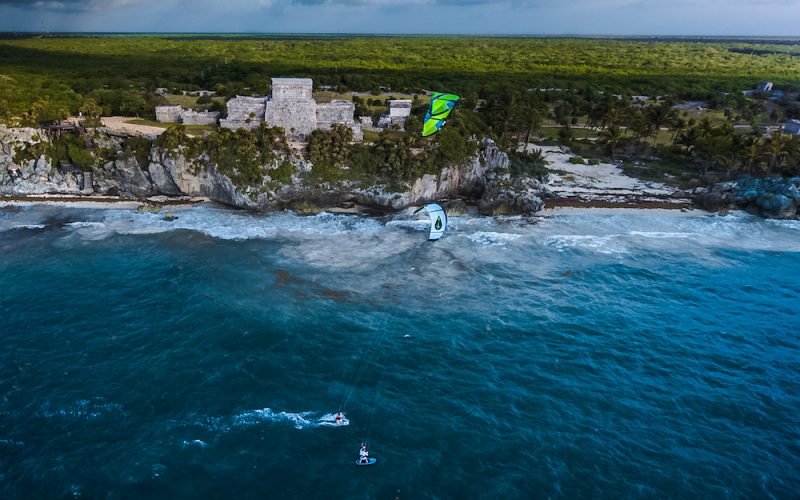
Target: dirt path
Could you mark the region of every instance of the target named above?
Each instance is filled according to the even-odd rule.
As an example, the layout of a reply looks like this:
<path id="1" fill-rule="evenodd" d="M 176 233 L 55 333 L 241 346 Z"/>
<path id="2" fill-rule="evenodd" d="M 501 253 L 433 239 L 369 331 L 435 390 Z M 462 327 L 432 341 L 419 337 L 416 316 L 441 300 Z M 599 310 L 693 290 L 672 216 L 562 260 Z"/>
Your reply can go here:
<path id="1" fill-rule="evenodd" d="M 164 132 L 166 128 L 152 126 L 127 123 L 125 122 L 137 119 L 134 117 L 129 117 L 113 116 L 111 117 L 102 117 L 102 122 L 104 126 L 110 129 L 122 132 L 133 133 L 138 133 L 150 135 L 159 135 Z"/>

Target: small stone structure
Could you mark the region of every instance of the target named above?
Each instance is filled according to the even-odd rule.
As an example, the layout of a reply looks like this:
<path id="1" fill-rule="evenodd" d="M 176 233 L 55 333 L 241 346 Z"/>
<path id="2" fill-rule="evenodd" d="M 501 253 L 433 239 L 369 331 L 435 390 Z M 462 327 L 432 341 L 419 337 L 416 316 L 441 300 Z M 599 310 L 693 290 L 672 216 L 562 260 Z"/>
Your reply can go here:
<path id="1" fill-rule="evenodd" d="M 403 131 L 407 117 L 411 114 L 412 101 L 406 99 L 398 100 L 396 99 L 387 101 L 389 109 L 388 115 L 380 116 L 378 124 L 378 128 L 394 128 L 396 127 Z"/>
<path id="2" fill-rule="evenodd" d="M 186 125 L 217 125 L 219 118 L 219 112 L 200 111 L 200 112 L 189 109 L 185 109 L 178 105 L 174 106 L 156 106 L 155 111 L 157 121 L 165 123 L 182 123 Z"/>
<path id="3" fill-rule="evenodd" d="M 186 110 L 182 113 L 181 118 L 184 125 L 205 125 L 214 126 L 218 124 L 220 112 L 203 111 L 199 112 L 191 110 Z"/>
<path id="4" fill-rule="evenodd" d="M 172 123 L 176 123 L 180 121 L 183 110 L 181 106 L 176 105 L 174 106 L 157 106 L 155 109 L 156 120 L 159 122 Z"/>
<path id="5" fill-rule="evenodd" d="M 228 101 L 227 106 L 227 118 L 220 121 L 220 126 L 224 128 L 233 129 L 245 128 L 246 129 L 252 129 L 264 122 L 265 108 L 267 100 L 265 97 L 250 97 L 238 96 Z"/>
<path id="6" fill-rule="evenodd" d="M 361 140 L 363 136 L 360 124 L 355 121 L 354 116 L 355 107 L 353 102 L 337 100 L 327 103 L 318 104 L 313 97 L 313 81 L 308 78 L 272 78 L 272 93 L 270 98 L 260 97 L 244 97 L 238 96 L 227 103 L 227 117 L 219 122 L 222 127 L 231 129 L 246 128 L 251 129 L 264 122 L 271 126 L 283 128 L 288 136 L 295 138 L 302 138 L 317 129 L 329 130 L 333 124 L 342 124 L 352 128 L 355 140 Z"/>
<path id="7" fill-rule="evenodd" d="M 783 129 L 785 133 L 793 135 L 800 135 L 800 120 L 795 119 L 785 122 Z"/>
<path id="8" fill-rule="evenodd" d="M 412 101 L 408 99 L 396 99 L 394 100 L 388 100 L 389 110 L 389 116 L 395 118 L 405 118 L 411 115 L 411 111 L 412 105 Z"/>

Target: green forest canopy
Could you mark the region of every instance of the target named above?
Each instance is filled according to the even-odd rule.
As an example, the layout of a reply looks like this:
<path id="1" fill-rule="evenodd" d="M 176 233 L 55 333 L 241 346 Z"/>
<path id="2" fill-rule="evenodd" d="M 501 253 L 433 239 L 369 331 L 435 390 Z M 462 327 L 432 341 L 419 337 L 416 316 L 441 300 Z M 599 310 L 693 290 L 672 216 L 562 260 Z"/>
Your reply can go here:
<path id="1" fill-rule="evenodd" d="M 111 35 L 103 36 L 79 36 L 9 37 L 0 39 L 0 114 L 17 115 L 29 112 L 35 101 L 45 99 L 74 113 L 93 91 L 139 92 L 157 87 L 211 88 L 225 95 L 266 92 L 270 76 L 310 76 L 316 83 L 344 90 L 371 91 L 382 87 L 397 91 L 419 92 L 424 89 L 443 89 L 463 95 L 503 93 L 504 89 L 555 88 L 595 88 L 617 93 L 670 94 L 679 97 L 705 96 L 710 93 L 748 89 L 762 79 L 786 85 L 800 85 L 800 43 L 749 43 L 743 39 L 717 42 L 559 38 L 447 37 L 325 37 Z M 152 103 L 128 98 L 127 107 L 144 109 Z"/>

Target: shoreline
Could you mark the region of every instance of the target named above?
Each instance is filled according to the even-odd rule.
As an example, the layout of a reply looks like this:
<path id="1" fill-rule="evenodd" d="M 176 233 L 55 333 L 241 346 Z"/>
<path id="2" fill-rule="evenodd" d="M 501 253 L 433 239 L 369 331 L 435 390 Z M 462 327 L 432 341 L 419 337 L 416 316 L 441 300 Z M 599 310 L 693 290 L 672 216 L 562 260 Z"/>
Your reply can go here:
<path id="1" fill-rule="evenodd" d="M 42 195 L 33 196 L 14 196 L 8 197 L 0 196 L 0 207 L 28 204 L 59 205 L 81 208 L 116 209 L 125 209 L 136 210 L 143 206 L 156 205 L 173 208 L 190 208 L 197 205 L 211 203 L 208 198 L 188 197 L 163 197 L 159 196 L 141 199 L 137 199 L 103 196 Z"/>
<path id="2" fill-rule="evenodd" d="M 152 211 L 157 212 L 162 210 L 187 209 L 202 205 L 210 205 L 237 211 L 242 210 L 215 203 L 206 198 L 181 197 L 183 198 L 157 197 L 134 199 L 103 196 L 91 197 L 48 195 L 32 196 L 0 197 L 0 207 L 28 205 L 51 205 L 78 208 L 139 210 L 145 207 L 153 207 Z M 655 212 L 690 215 L 713 214 L 690 203 L 672 203 L 664 201 L 626 201 L 614 202 L 599 200 L 588 200 L 577 198 L 551 198 L 546 201 L 543 209 L 527 216 L 547 216 L 593 212 Z M 340 215 L 359 215 L 367 217 L 381 217 L 392 212 L 399 213 L 404 210 L 377 211 L 372 207 L 347 204 L 342 206 L 323 207 L 318 213 L 324 212 Z M 299 213 L 297 215 L 312 215 Z M 266 215 L 271 212 L 262 212 Z"/>

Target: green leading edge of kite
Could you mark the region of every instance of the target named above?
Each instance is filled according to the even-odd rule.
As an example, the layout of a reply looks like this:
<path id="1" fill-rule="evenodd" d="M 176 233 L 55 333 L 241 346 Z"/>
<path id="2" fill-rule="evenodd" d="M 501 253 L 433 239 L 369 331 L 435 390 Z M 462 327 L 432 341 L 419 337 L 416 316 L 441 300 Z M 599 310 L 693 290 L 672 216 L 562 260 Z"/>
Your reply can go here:
<path id="1" fill-rule="evenodd" d="M 435 92 L 431 97 L 430 106 L 426 114 L 423 126 L 422 136 L 427 137 L 439 131 L 444 126 L 445 121 L 460 98 L 458 95 Z"/>

